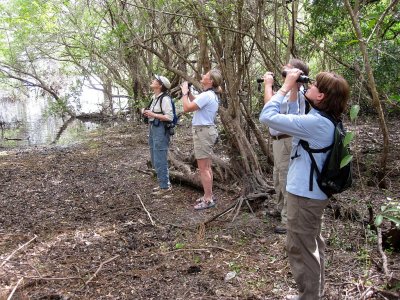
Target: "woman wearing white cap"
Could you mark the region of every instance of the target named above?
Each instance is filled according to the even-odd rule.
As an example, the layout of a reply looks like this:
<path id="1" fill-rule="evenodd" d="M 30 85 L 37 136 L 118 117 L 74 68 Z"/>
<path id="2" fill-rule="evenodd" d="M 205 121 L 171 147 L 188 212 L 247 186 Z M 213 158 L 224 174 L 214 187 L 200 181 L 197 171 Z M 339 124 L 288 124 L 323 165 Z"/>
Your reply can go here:
<path id="1" fill-rule="evenodd" d="M 164 76 L 155 75 L 155 79 L 151 82 L 150 87 L 154 93 L 150 106 L 143 111 L 143 115 L 149 119 L 149 142 L 151 158 L 151 162 L 157 174 L 158 186 L 153 189 L 153 195 L 162 195 L 168 192 L 172 189 L 169 179 L 168 162 L 168 151 L 170 140 L 170 135 L 168 130 L 165 130 L 164 122 L 169 122 L 173 120 L 173 112 L 170 95 L 169 97 L 168 92 L 171 86 L 170 81 Z"/>

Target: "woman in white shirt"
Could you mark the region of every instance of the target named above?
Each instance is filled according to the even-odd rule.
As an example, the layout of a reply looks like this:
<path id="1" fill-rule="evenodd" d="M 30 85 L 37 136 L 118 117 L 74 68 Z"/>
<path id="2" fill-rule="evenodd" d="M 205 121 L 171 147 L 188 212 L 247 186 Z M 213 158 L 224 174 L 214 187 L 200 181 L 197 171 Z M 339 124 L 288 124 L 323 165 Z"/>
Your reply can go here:
<path id="1" fill-rule="evenodd" d="M 201 83 L 204 90 L 201 94 L 195 97 L 190 93 L 187 81 L 181 85 L 183 108 L 185 112 L 194 112 L 192 123 L 192 130 L 194 146 L 194 152 L 197 163 L 204 192 L 204 195 L 196 201 L 198 203 L 193 207 L 197 210 L 207 209 L 215 206 L 215 201 L 212 190 L 213 181 L 212 162 L 213 147 L 217 141 L 218 135 L 217 129 L 215 125 L 215 120 L 219 104 L 219 93 L 221 92 L 222 76 L 219 70 L 213 69 L 202 76 Z"/>

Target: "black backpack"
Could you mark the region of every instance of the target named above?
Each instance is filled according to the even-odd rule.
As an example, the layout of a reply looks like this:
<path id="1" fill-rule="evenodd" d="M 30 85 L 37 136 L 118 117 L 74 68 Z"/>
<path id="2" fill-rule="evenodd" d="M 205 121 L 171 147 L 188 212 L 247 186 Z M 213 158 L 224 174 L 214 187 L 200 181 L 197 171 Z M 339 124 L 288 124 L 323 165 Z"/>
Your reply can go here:
<path id="1" fill-rule="evenodd" d="M 303 140 L 300 140 L 299 144 L 308 152 L 311 162 L 309 190 L 313 191 L 313 181 L 314 171 L 317 173 L 317 182 L 321 190 L 329 197 L 335 194 L 343 192 L 352 185 L 352 167 L 350 151 L 349 147 L 345 141 L 346 132 L 344 128 L 341 120 L 335 120 L 332 116 L 320 111 L 318 113 L 324 117 L 328 118 L 335 126 L 334 133 L 334 140 L 332 145 L 321 149 L 313 149 L 309 147 L 309 143 Z M 328 155 L 324 163 L 321 171 L 319 170 L 313 155 L 313 153 L 324 153 L 331 150 Z"/>

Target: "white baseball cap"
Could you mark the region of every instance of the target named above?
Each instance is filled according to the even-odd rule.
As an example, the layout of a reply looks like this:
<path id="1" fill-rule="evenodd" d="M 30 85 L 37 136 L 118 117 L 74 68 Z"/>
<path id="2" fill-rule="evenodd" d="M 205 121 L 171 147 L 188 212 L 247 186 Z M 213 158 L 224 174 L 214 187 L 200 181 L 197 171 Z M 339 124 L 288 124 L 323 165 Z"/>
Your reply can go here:
<path id="1" fill-rule="evenodd" d="M 170 89 L 171 85 L 170 81 L 166 78 L 166 77 L 155 74 L 156 75 L 154 75 L 157 80 L 162 83 L 162 85 L 166 87 L 168 89 Z"/>

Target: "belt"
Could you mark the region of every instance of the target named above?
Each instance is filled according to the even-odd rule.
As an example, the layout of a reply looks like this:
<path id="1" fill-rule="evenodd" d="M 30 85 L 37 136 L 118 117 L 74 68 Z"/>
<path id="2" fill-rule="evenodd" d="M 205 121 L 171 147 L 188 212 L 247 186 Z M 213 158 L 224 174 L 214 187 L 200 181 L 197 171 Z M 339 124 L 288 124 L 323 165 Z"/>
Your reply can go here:
<path id="1" fill-rule="evenodd" d="M 292 136 L 285 134 L 280 134 L 282 135 L 274 136 L 271 135 L 271 138 L 274 140 L 279 140 L 292 137 Z"/>

